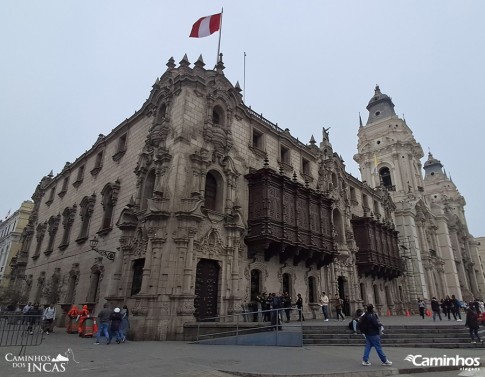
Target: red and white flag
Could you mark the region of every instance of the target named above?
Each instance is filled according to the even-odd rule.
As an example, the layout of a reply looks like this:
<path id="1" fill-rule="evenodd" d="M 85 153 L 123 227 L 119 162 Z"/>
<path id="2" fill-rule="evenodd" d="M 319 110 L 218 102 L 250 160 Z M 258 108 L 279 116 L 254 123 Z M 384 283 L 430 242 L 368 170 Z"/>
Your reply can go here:
<path id="1" fill-rule="evenodd" d="M 190 33 L 190 37 L 197 38 L 205 37 L 210 35 L 219 30 L 221 25 L 222 13 L 218 13 L 210 16 L 200 18 L 199 20 L 195 22 Z"/>

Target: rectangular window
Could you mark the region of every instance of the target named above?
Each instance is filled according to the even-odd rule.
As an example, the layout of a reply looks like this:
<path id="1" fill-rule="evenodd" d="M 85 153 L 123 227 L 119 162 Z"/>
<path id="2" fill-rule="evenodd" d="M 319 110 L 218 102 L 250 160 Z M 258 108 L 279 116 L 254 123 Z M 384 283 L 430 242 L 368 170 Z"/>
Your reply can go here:
<path id="1" fill-rule="evenodd" d="M 81 181 L 83 180 L 85 167 L 83 164 L 82 166 L 80 166 L 78 170 L 77 181 Z"/>
<path id="2" fill-rule="evenodd" d="M 263 140 L 263 134 L 259 131 L 255 129 L 253 129 L 252 146 L 259 149 L 262 149 Z"/>
<path id="3" fill-rule="evenodd" d="M 310 162 L 304 158 L 302 158 L 302 168 L 303 174 L 308 175 L 310 175 Z"/>
<path id="4" fill-rule="evenodd" d="M 126 133 L 119 138 L 118 143 L 117 152 L 120 152 L 125 151 L 127 137 Z"/>
<path id="5" fill-rule="evenodd" d="M 102 151 L 97 154 L 95 164 L 95 168 L 98 168 L 102 166 L 103 156 L 103 151 Z"/>
<path id="6" fill-rule="evenodd" d="M 62 189 L 62 192 L 66 192 L 68 187 L 69 177 L 65 177 L 67 178 L 64 178 Z"/>
<path id="7" fill-rule="evenodd" d="M 280 158 L 281 162 L 286 164 L 290 164 L 290 153 L 289 149 L 282 145 L 280 148 Z"/>

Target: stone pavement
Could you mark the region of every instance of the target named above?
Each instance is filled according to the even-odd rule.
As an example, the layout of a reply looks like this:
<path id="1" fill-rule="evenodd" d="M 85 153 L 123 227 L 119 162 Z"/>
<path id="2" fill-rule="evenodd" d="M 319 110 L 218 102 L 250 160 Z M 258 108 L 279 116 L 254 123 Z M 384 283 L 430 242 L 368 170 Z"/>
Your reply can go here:
<path id="1" fill-rule="evenodd" d="M 403 359 L 408 355 L 422 355 L 426 357 L 437 357 L 445 355 L 449 357 L 481 357 L 480 362 L 485 363 L 485 348 L 448 350 L 440 349 L 386 347 L 384 351 L 393 363 L 392 367 L 382 367 L 374 349 L 371 354 L 372 367 L 361 366 L 364 339 L 361 346 L 315 346 L 295 347 L 199 345 L 186 342 L 127 342 L 123 344 L 95 345 L 93 338 L 80 338 L 75 334 L 66 334 L 62 328 L 53 333 L 45 336 L 41 346 L 27 348 L 25 356 L 37 356 L 37 359 L 67 354 L 70 360 L 61 367 L 59 363 L 36 361 L 12 361 L 13 357 L 18 355 L 20 347 L 0 347 L 0 376 L 30 376 L 35 367 L 44 369 L 43 373 L 35 369 L 36 374 L 45 374 L 54 369 L 53 363 L 68 376 L 133 376 L 140 377 L 149 376 L 226 377 L 235 375 L 244 376 L 329 376 L 342 377 L 379 376 L 423 372 L 428 371 Z M 421 318 L 405 317 L 386 317 L 381 320 L 386 325 L 420 322 Z M 485 376 L 485 365 L 480 371 L 466 372 L 468 376 Z M 331 321 L 326 323 L 330 326 L 339 326 L 346 325 L 348 321 L 342 322 Z M 458 375 L 460 371 L 456 369 L 446 372 L 446 376 Z M 426 323 L 433 324 L 433 320 L 425 319 Z M 305 324 L 314 323 L 318 320 L 309 320 Z"/>

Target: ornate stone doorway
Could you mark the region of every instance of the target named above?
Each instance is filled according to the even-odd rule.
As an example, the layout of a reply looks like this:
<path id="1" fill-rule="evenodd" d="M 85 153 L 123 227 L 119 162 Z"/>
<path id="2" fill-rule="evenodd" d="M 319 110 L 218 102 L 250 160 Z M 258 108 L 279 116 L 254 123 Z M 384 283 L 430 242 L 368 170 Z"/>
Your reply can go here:
<path id="1" fill-rule="evenodd" d="M 212 321 L 205 318 L 208 318 L 218 316 L 217 308 L 218 294 L 219 266 L 217 260 L 201 259 L 197 265 L 196 275 L 195 292 L 196 299 L 194 299 L 195 315 L 197 321 Z"/>

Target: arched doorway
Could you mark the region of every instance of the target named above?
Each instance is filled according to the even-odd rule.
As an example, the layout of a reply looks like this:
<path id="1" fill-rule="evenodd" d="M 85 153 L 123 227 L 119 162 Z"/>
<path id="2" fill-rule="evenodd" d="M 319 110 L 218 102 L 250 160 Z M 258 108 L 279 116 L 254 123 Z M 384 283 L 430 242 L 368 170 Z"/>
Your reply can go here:
<path id="1" fill-rule="evenodd" d="M 202 259 L 198 262 L 196 271 L 195 294 L 196 298 L 194 300 L 195 311 L 194 315 L 198 321 L 213 321 L 213 319 L 208 320 L 205 318 L 215 317 L 218 313 L 217 309 L 218 295 L 219 266 L 216 260 Z"/>
<path id="2" fill-rule="evenodd" d="M 345 277 L 343 276 L 339 276 L 338 279 L 338 292 L 339 296 L 343 301 L 342 309 L 345 316 L 350 316 L 350 304 L 347 289 L 347 282 Z"/>

